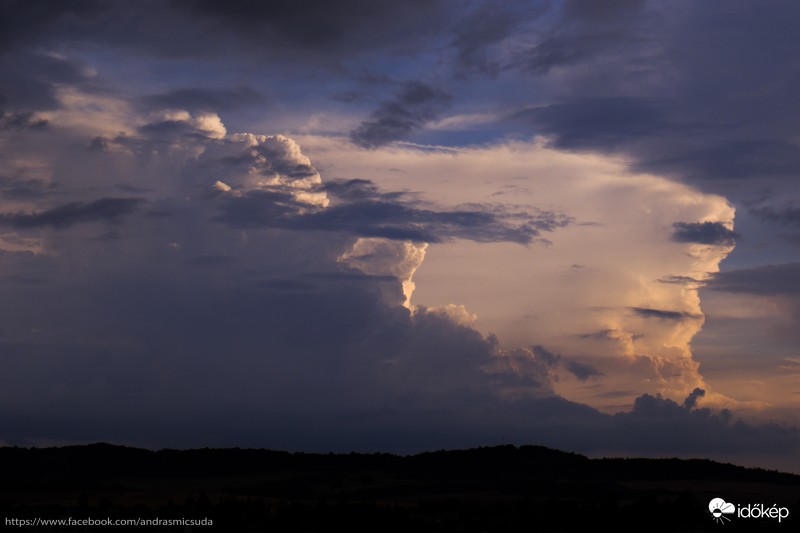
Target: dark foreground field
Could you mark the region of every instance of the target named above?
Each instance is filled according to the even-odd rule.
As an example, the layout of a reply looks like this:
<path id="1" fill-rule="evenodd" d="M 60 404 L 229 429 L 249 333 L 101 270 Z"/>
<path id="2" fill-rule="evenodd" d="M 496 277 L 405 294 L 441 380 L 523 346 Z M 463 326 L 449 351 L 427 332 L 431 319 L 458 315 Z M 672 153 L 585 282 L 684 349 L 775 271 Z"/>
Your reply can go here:
<path id="1" fill-rule="evenodd" d="M 536 446 L 508 446 L 427 453 L 406 457 L 383 454 L 294 454 L 265 450 L 239 449 L 163 450 L 158 452 L 103 444 L 44 449 L 0 448 L 0 525 L 27 532 L 123 530 L 128 527 L 105 528 L 100 526 L 16 526 L 9 519 L 81 518 L 212 519 L 213 526 L 128 526 L 145 531 L 301 532 L 305 531 L 390 532 L 494 532 L 593 531 L 603 525 L 612 525 L 612 531 L 796 531 L 800 509 L 800 476 L 698 460 L 596 459 Z M 789 518 L 743 518 L 732 515 L 724 525 L 715 522 L 708 508 L 709 501 L 716 496 L 740 506 L 752 504 L 788 508 Z"/>

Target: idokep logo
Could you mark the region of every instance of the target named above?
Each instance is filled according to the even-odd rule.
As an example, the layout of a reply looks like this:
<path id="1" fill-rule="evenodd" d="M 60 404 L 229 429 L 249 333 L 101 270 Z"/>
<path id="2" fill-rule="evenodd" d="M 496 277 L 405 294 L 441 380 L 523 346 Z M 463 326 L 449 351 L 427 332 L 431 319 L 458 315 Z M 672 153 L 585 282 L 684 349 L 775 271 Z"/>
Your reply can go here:
<path id="1" fill-rule="evenodd" d="M 714 498 L 709 503 L 708 507 L 714 521 L 718 523 L 724 524 L 731 521 L 731 517 L 746 519 L 777 519 L 779 523 L 790 515 L 787 507 L 779 507 L 775 504 L 768 506 L 762 503 L 756 504 L 739 505 L 739 507 L 720 498 Z"/>
<path id="2" fill-rule="evenodd" d="M 725 502 L 722 498 L 714 498 L 709 503 L 709 510 L 711 513 L 715 522 L 723 524 L 731 519 L 724 515 L 735 514 L 736 508 L 734 504 Z"/>

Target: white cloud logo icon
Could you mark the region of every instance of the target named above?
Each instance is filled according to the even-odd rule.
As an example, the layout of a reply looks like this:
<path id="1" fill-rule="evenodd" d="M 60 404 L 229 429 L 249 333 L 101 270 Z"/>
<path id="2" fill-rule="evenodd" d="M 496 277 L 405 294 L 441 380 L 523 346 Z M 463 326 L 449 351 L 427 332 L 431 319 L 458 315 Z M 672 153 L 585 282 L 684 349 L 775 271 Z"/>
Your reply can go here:
<path id="1" fill-rule="evenodd" d="M 709 509 L 715 521 L 722 523 L 726 522 L 731 520 L 724 515 L 735 513 L 736 509 L 734 504 L 725 502 L 722 498 L 714 498 L 709 503 Z"/>

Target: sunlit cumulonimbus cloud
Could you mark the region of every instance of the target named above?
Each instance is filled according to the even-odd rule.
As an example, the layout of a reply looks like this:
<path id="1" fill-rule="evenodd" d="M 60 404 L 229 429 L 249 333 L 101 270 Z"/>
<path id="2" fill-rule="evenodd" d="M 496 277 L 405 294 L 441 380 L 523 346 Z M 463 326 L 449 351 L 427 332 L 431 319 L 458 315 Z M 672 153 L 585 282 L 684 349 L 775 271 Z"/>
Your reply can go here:
<path id="1" fill-rule="evenodd" d="M 326 227 L 316 219 L 337 206 L 342 209 L 357 201 L 343 193 L 330 205 L 319 174 L 294 141 L 286 137 L 243 134 L 228 135 L 217 116 L 174 111 L 130 122 L 130 131 L 105 140 L 105 149 L 86 152 L 82 142 L 71 143 L 74 161 L 65 153 L 50 154 L 50 191 L 46 196 L 28 195 L 29 210 L 6 209 L 2 225 L 40 242 L 35 254 L 18 252 L 11 246 L 4 246 L 2 288 L 9 304 L 2 309 L 8 366 L 29 379 L 30 388 L 10 387 L 7 394 L 23 397 L 31 414 L 61 400 L 87 417 L 102 416 L 93 409 L 97 397 L 121 386 L 112 404 L 124 418 L 164 408 L 175 415 L 204 395 L 203 405 L 251 405 L 244 411 L 268 412 L 291 396 L 287 383 L 300 382 L 316 399 L 296 398 L 298 409 L 315 411 L 323 400 L 333 411 L 376 401 L 389 405 L 412 394 L 420 408 L 437 403 L 455 408 L 464 393 L 491 399 L 493 379 L 482 368 L 499 356 L 494 341 L 453 320 L 455 309 L 405 309 L 411 275 L 424 256 L 424 243 L 369 237 L 370 215 L 382 210 L 352 210 L 367 220 Z M 437 211 L 431 204 L 418 221 L 413 208 L 399 205 L 403 196 L 386 193 L 381 208 L 398 204 L 392 223 L 423 224 L 442 238 L 467 237 L 474 227 L 477 241 L 492 238 L 481 225 L 504 227 L 505 219 L 490 213 Z M 244 209 L 249 198 L 258 209 L 282 223 L 236 224 L 224 217 Z M 29 354 L 52 362 L 55 373 L 39 373 L 26 362 Z M 81 125 L 45 132 L 51 136 L 91 136 Z M 528 381 L 531 393 L 548 394 L 547 380 Z M 144 390 L 135 407 L 123 399 L 139 390 Z M 192 369 L 196 384 L 180 383 L 187 368 Z M 542 231 L 553 231 L 567 223 L 542 222 Z M 115 180 L 103 182 L 100 174 L 113 167 Z M 101 199 L 64 202 L 88 194 Z M 34 399 L 26 390 L 50 391 Z M 83 184 L 72 181 L 72 173 L 82 173 Z M 522 358 L 508 372 L 526 368 Z M 69 375 L 86 379 L 82 388 Z M 101 195 L 128 191 L 129 197 Z M 116 381 L 127 374 L 130 387 Z M 96 184 L 85 191 L 83 183 Z"/>
<path id="2" fill-rule="evenodd" d="M 462 240 L 433 243 L 425 252 L 425 261 L 416 269 L 414 303 L 437 307 L 458 303 L 477 316 L 474 326 L 486 334 L 495 333 L 504 347 L 537 345 L 551 353 L 561 353 L 567 362 L 556 368 L 560 380 L 553 386 L 561 394 L 615 410 L 621 408 L 619 397 L 609 401 L 587 395 L 600 393 L 583 387 L 588 380 L 604 389 L 630 390 L 629 399 L 654 388 L 671 397 L 682 397 L 698 386 L 706 387 L 689 345 L 704 323 L 699 299 L 693 288 L 663 280 L 695 280 L 694 289 L 717 268 L 733 247 L 730 236 L 734 211 L 725 198 L 707 194 L 656 176 L 629 172 L 621 161 L 552 150 L 544 139 L 533 143 L 508 143 L 486 148 L 461 149 L 457 154 L 396 147 L 382 148 L 366 153 L 330 139 L 306 137 L 304 143 L 322 167 L 348 168 L 351 177 L 363 180 L 375 175 L 386 189 L 425 183 L 425 198 L 466 206 L 491 199 L 502 207 L 496 211 L 514 213 L 524 205 L 545 206 L 554 213 L 569 213 L 572 223 L 542 236 L 548 239 L 548 246 L 526 247 L 494 241 L 481 245 Z M 435 180 L 446 167 L 452 183 Z M 718 403 L 722 399 L 712 389 L 705 401 Z M 380 173 L 386 168 L 404 168 L 404 173 Z M 690 234 L 675 237 L 676 229 L 687 227 Z M 369 194 L 356 188 L 362 197 Z"/>
<path id="3" fill-rule="evenodd" d="M 600 205 L 565 202 L 557 188 L 533 202 L 518 196 L 513 204 L 495 205 L 480 197 L 456 198 L 456 206 L 413 192 L 415 183 L 397 184 L 369 180 L 354 166 L 351 179 L 327 183 L 298 143 L 287 137 L 229 133 L 216 116 L 171 111 L 131 120 L 124 135 L 105 137 L 102 149 L 86 151 L 86 141 L 99 136 L 82 122 L 24 134 L 42 139 L 78 138 L 40 156 L 39 181 L 5 179 L 2 186 L 31 189 L 2 210 L 8 219 L 0 261 L 3 372 L 0 411 L 6 442 L 24 444 L 102 439 L 150 446 L 251 445 L 303 449 L 375 449 L 401 451 L 493 443 L 499 436 L 582 450 L 628 450 L 634 440 L 640 453 L 658 449 L 660 420 L 669 418 L 671 436 L 704 430 L 698 419 L 713 420 L 715 432 L 682 447 L 688 452 L 724 450 L 723 438 L 738 431 L 735 419 L 696 414 L 696 403 L 686 403 L 676 420 L 669 400 L 644 395 L 635 405 L 663 404 L 664 409 L 634 408 L 635 417 L 615 417 L 561 397 L 557 390 L 570 377 L 584 385 L 625 383 L 614 366 L 590 351 L 559 347 L 558 336 L 534 328 L 545 344 L 522 348 L 477 330 L 475 313 L 493 312 L 478 300 L 463 308 L 464 285 L 444 302 L 409 301 L 415 278 L 437 254 L 461 247 L 506 247 L 520 252 L 521 266 L 543 281 L 521 290 L 517 279 L 505 278 L 516 292 L 553 312 L 579 292 L 548 298 L 548 272 L 567 257 L 586 266 L 566 272 L 599 269 L 581 287 L 612 283 L 620 292 L 615 307 L 600 311 L 570 305 L 577 330 L 602 331 L 611 344 L 626 338 L 638 358 L 643 334 L 662 342 L 686 321 L 653 313 L 694 313 L 691 302 L 666 289 L 656 295 L 632 298 L 630 282 L 611 277 L 604 264 L 576 252 L 602 234 L 613 255 L 631 247 L 629 233 L 613 248 L 620 227 Z M 513 176 L 536 161 L 549 167 L 545 180 L 563 180 L 557 168 L 574 175 L 586 161 L 531 145 L 532 157 L 524 158 L 519 147 L 479 150 L 448 161 L 473 170 L 462 175 L 466 181 L 499 169 L 496 150 L 522 167 L 502 170 Z M 674 213 L 666 210 L 635 242 L 682 257 L 687 247 L 698 246 L 694 271 L 680 260 L 659 266 L 633 260 L 643 252 L 630 253 L 631 265 L 659 279 L 668 273 L 699 275 L 723 249 L 670 240 Z M 595 159 L 606 182 L 584 195 L 621 187 L 639 201 L 672 192 L 688 201 L 679 221 L 731 216 L 716 200 L 651 178 L 615 178 Z M 443 154 L 395 149 L 393 156 L 424 176 Z M 432 244 L 368 232 L 376 224 L 424 228 Z M 327 166 L 332 154 L 319 148 L 332 141 L 319 138 L 309 144 Z M 37 247 L 23 252 L 10 245 L 12 238 L 39 240 Z M 353 145 L 343 139 L 329 144 L 348 162 Z M 792 449 L 794 432 L 787 430 L 775 453 Z M 567 188 L 571 195 L 589 184 L 579 180 Z M 336 208 L 350 214 L 318 218 Z M 380 205 L 381 209 L 361 209 L 362 204 Z M 549 259 L 538 266 L 531 256 Z M 531 227 L 520 234 L 515 223 Z"/>
<path id="4" fill-rule="evenodd" d="M 795 3 L 588 1 L 239 2 L 147 1 L 5 2 L 0 7 L 0 273 L 3 382 L 0 407 L 7 443 L 42 438 L 123 440 L 143 434 L 159 447 L 172 425 L 174 442 L 210 445 L 217 434 L 231 444 L 269 445 L 273 435 L 296 447 L 374 443 L 463 446 L 497 441 L 498 435 L 583 449 L 685 449 L 754 449 L 759 436 L 790 450 L 793 431 L 754 422 L 771 414 L 796 421 L 797 298 L 794 292 L 798 151 Z M 714 409 L 734 408 L 730 418 Z"/>
<path id="5" fill-rule="evenodd" d="M 211 259 L 238 268 L 253 261 L 236 242 L 253 244 L 253 232 L 279 231 L 284 242 L 293 235 L 315 235 L 327 241 L 324 266 L 305 260 L 301 269 L 285 259 L 279 272 L 252 279 L 261 287 L 316 287 L 311 274 L 348 268 L 363 272 L 386 301 L 412 308 L 410 298 L 419 274 L 444 267 L 421 243 L 463 247 L 465 242 L 506 247 L 491 268 L 493 254 L 475 250 L 481 258 L 470 264 L 497 270 L 498 277 L 431 299 L 431 288 L 454 289 L 469 266 L 445 267 L 455 282 L 430 281 L 416 288 L 424 293 L 415 303 L 458 322 L 474 323 L 486 334 L 494 331 L 509 346 L 541 343 L 566 355 L 559 387 L 567 394 L 571 375 L 579 383 L 590 378 L 614 387 L 626 380 L 625 373 L 643 374 L 674 395 L 702 383 L 687 345 L 702 323 L 696 300 L 656 281 L 667 276 L 698 277 L 713 269 L 727 250 L 719 244 L 679 243 L 697 263 L 658 261 L 675 219 L 732 222 L 731 208 L 712 198 L 653 177 L 611 177 L 622 171 L 616 163 L 561 154 L 540 145 L 471 151 L 459 156 L 394 149 L 379 154 L 383 163 L 409 168 L 422 178 L 431 172 L 423 166 L 446 158 L 448 167 L 476 192 L 444 206 L 436 204 L 436 191 L 427 199 L 408 191 L 409 184 L 377 183 L 370 178 L 386 178 L 374 169 L 364 176 L 352 161 L 369 161 L 367 154 L 347 144 L 337 144 L 338 155 L 347 159 L 351 178 L 326 184 L 296 143 L 286 137 L 228 133 L 216 115 L 172 110 L 132 119 L 126 134 L 103 138 L 105 148 L 92 153 L 92 162 L 59 175 L 101 184 L 94 175 L 114 166 L 117 184 L 146 192 L 148 207 L 132 220 L 166 257 L 183 257 L 182 264 L 208 268 Z M 222 251 L 179 223 L 158 229 L 166 220 L 204 220 L 209 234 L 227 242 Z M 611 341 L 595 345 L 570 341 L 589 331 L 616 331 Z M 470 293 L 478 286 L 497 290 L 505 310 L 500 311 L 488 300 Z M 101 234 L 123 242 L 136 236 L 128 223 Z M 641 211 L 607 210 L 606 198 L 647 208 Z M 71 119 L 71 104 L 82 99 L 70 93 L 61 110 L 50 117 Z M 586 239 L 606 245 L 609 254 L 584 255 Z M 533 170 L 533 199 L 513 176 L 527 176 Z M 138 258 L 147 247 L 128 245 L 119 258 Z M 615 298 L 601 297 L 596 285 L 616 286 Z M 45 213 L 58 203 L 51 200 L 49 206 L 29 207 L 26 211 Z M 536 316 L 526 327 L 523 335 L 518 315 Z M 647 225 L 627 223 L 643 214 L 653 221 Z M 498 187 L 512 200 L 496 203 Z M 551 242 L 550 248 L 519 246 L 538 242 Z M 617 269 L 617 257 L 626 257 L 626 270 Z M 482 180 L 488 175 L 512 177 L 492 182 Z M 641 285 L 642 272 L 650 272 L 652 282 Z M 572 277 L 566 289 L 561 280 L 566 273 Z M 50 245 L 64 247 L 63 235 Z M 670 193 L 673 204 L 669 209 L 663 206 Z M 574 264 L 586 265 L 583 269 L 561 268 Z M 562 294 L 551 293 L 548 288 L 562 287 Z M 520 292 L 518 283 L 528 283 L 528 289 Z M 663 319 L 671 313 L 686 319 Z M 283 263 L 273 257 L 270 268 Z M 74 128 L 88 127 L 66 120 Z M 545 317 L 536 309 L 549 308 Z M 660 204 L 649 204 L 657 194 Z M 654 310 L 635 313 L 632 308 Z"/>
<path id="6" fill-rule="evenodd" d="M 424 261 L 425 251 L 428 246 L 427 242 L 399 241 L 380 238 L 360 237 L 353 245 L 351 249 L 344 252 L 337 260 L 341 263 L 369 275 L 392 276 L 401 282 L 404 298 L 403 305 L 411 310 L 411 297 L 415 288 L 415 284 L 412 279 L 415 272 Z"/>

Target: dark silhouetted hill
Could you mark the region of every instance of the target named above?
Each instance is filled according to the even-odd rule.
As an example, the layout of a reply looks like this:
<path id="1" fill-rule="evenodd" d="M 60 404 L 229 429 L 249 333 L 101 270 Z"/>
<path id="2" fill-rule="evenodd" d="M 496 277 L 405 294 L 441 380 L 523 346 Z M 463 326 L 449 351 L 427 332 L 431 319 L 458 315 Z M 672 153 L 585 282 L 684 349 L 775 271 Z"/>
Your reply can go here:
<path id="1" fill-rule="evenodd" d="M 340 528 L 352 531 L 573 531 L 612 523 L 616 531 L 707 531 L 717 528 L 707 508 L 711 497 L 741 503 L 781 504 L 800 514 L 800 476 L 703 460 L 657 459 L 595 459 L 538 446 L 503 446 L 399 456 L 388 454 L 311 454 L 252 449 L 147 450 L 106 444 L 52 448 L 0 447 L 0 508 L 6 517 L 211 517 L 215 524 L 201 531 L 319 531 Z M 728 524 L 726 530 L 792 530 L 798 519 L 793 515 L 779 525 L 773 521 L 739 521 Z M 185 531 L 185 526 L 150 526 L 150 531 Z M 40 531 L 61 531 L 50 525 Z M 63 531 L 80 531 L 73 526 Z"/>

